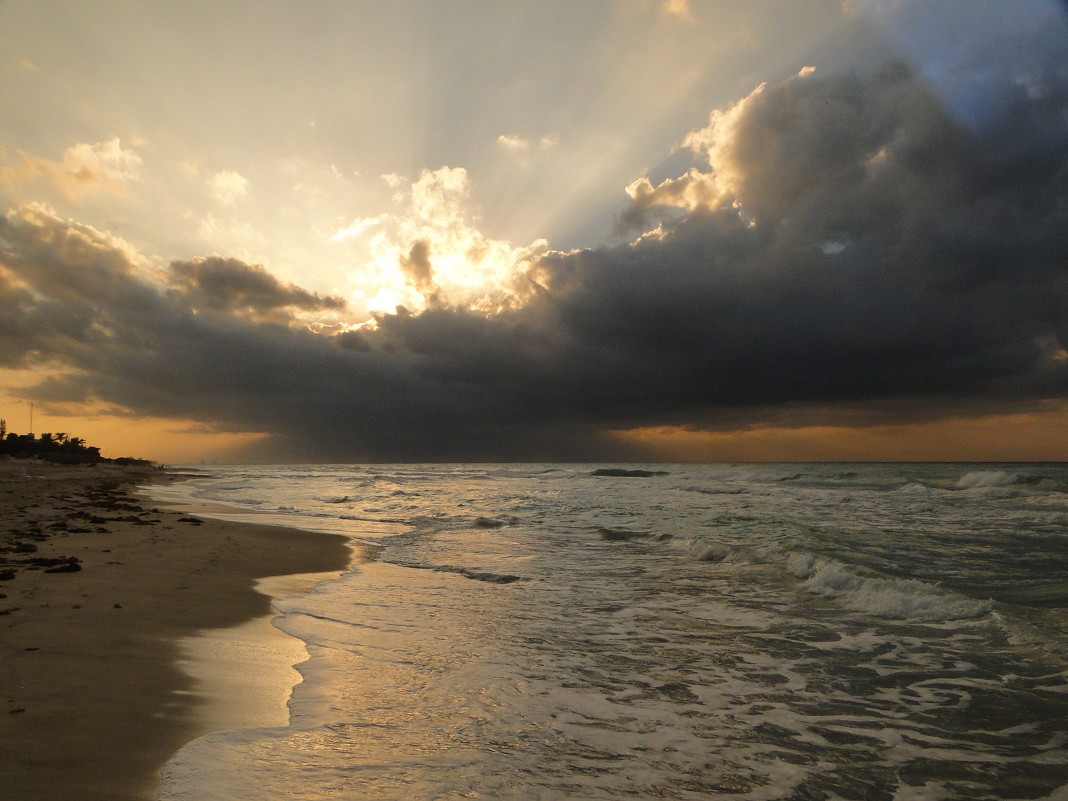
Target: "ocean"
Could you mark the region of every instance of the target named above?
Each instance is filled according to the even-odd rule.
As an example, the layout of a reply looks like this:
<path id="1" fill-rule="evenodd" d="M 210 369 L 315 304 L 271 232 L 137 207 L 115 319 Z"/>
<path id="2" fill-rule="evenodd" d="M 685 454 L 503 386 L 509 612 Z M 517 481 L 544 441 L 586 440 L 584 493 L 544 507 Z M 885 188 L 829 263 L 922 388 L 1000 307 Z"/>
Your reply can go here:
<path id="1" fill-rule="evenodd" d="M 536 799 L 1068 799 L 1068 465 L 1054 464 L 500 465 L 213 466 L 201 477 L 152 490 L 162 499 L 226 504 L 219 516 L 346 534 L 359 555 L 351 570 L 300 595 L 275 599 L 277 627 L 306 643 L 309 656 L 290 699 L 290 725 L 213 733 L 184 747 L 166 767 L 160 799 L 355 800 Z"/>

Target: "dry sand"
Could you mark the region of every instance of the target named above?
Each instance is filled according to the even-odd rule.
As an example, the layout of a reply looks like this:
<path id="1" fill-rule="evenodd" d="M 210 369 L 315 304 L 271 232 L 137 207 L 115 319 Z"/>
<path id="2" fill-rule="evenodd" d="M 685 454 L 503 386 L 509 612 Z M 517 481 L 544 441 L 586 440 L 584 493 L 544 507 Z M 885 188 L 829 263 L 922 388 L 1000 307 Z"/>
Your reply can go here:
<path id="1" fill-rule="evenodd" d="M 269 628 L 270 599 L 254 589 L 260 577 L 344 570 L 351 554 L 343 537 L 198 518 L 158 507 L 130 494 L 136 485 L 165 479 L 153 470 L 108 466 L 74 467 L 0 460 L 0 799 L 24 801 L 152 799 L 156 793 L 160 766 L 182 745 L 223 721 L 240 718 L 253 695 L 241 696 L 241 682 L 220 669 L 215 687 L 194 680 L 179 666 L 197 658 L 190 650 L 190 636 L 203 629 L 237 627 L 239 649 L 266 647 L 264 637 L 283 636 Z M 229 696 L 236 703 L 230 714 L 220 703 L 206 716 L 202 695 Z M 278 693 L 277 681 L 259 675 L 263 693 Z M 283 662 L 294 655 L 281 648 Z"/>

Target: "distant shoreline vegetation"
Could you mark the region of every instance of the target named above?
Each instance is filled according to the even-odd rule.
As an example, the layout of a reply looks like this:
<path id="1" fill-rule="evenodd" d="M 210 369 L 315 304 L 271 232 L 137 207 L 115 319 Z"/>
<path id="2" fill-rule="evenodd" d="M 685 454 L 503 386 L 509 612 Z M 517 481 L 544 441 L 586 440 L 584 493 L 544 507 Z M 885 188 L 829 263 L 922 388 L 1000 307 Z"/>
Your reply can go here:
<path id="1" fill-rule="evenodd" d="M 126 465 L 149 466 L 153 464 L 150 460 L 128 457 L 109 458 L 101 456 L 99 447 L 87 445 L 85 440 L 62 433 L 44 433 L 36 437 L 32 434 L 7 433 L 5 429 L 0 429 L 0 457 L 9 457 L 17 459 L 35 459 L 62 464 L 86 464 L 91 465 L 99 463 Z"/>

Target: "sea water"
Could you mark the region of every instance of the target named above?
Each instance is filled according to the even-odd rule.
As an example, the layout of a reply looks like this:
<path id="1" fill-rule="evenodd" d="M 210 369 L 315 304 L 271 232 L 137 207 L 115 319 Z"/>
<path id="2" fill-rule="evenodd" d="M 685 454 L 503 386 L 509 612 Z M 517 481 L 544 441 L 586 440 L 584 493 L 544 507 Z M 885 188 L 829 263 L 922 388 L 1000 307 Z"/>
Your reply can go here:
<path id="1" fill-rule="evenodd" d="M 218 732 L 185 746 L 165 768 L 161 799 L 347 799 L 423 801 L 433 799 L 1068 799 L 1068 465 L 802 465 L 695 466 L 459 465 L 213 467 L 208 475 L 158 490 L 178 499 L 226 503 L 233 517 L 351 536 L 359 557 L 351 570 L 303 595 L 276 599 L 278 627 L 306 643 L 309 654 L 291 698 L 289 726 Z"/>

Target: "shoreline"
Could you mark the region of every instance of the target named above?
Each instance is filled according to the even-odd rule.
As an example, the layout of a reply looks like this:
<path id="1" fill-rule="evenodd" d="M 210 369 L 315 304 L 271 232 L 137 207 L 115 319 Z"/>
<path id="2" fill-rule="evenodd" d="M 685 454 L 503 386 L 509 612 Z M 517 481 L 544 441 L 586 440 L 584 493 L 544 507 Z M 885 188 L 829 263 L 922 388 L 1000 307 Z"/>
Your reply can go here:
<path id="1" fill-rule="evenodd" d="M 0 799 L 146 801 L 159 791 L 161 768 L 182 746 L 220 726 L 261 714 L 264 698 L 285 705 L 289 689 L 280 700 L 279 672 L 296 642 L 266 665 L 251 691 L 226 677 L 225 665 L 212 666 L 210 652 L 193 658 L 201 667 L 189 666 L 191 643 L 207 634 L 242 665 L 258 664 L 267 648 L 265 629 L 275 615 L 270 595 L 257 590 L 261 579 L 289 576 L 312 582 L 349 568 L 354 556 L 344 536 L 198 517 L 135 493 L 137 486 L 168 480 L 165 473 L 149 468 L 64 466 L 0 460 L 0 763 L 5 767 Z M 237 646 L 225 644 L 225 629 L 243 632 Z M 212 686 L 211 674 L 223 681 Z"/>

